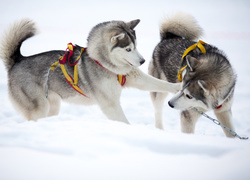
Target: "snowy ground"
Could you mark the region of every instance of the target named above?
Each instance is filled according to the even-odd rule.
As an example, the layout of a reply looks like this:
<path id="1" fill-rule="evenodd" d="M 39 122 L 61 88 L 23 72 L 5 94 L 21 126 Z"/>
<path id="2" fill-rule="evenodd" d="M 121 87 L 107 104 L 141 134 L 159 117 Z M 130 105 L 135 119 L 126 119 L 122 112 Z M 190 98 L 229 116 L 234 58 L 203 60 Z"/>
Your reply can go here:
<path id="1" fill-rule="evenodd" d="M 0 64 L 0 180 L 14 180 L 100 179 L 148 179 L 152 180 L 165 179 L 218 179 L 243 180 L 250 179 L 250 140 L 229 139 L 225 137 L 221 129 L 210 121 L 202 117 L 196 127 L 196 132 L 193 136 L 180 133 L 179 116 L 178 111 L 171 109 L 165 103 L 164 121 L 165 131 L 154 128 L 154 114 L 148 91 L 144 92 L 133 89 L 125 89 L 121 98 L 122 107 L 131 125 L 109 121 L 101 112 L 97 106 L 85 107 L 63 103 L 59 116 L 41 119 L 37 122 L 27 122 L 14 110 L 7 96 L 7 76 L 2 61 Z M 18 1 L 9 0 L 0 2 L 2 8 L 0 12 L 0 34 L 11 23 L 16 20 L 25 17 L 33 18 L 40 30 L 40 34 L 24 43 L 22 47 L 22 54 L 29 55 L 53 49 L 65 49 L 68 42 L 86 46 L 86 39 L 89 31 L 95 24 L 109 20 L 121 20 L 128 21 L 139 18 L 141 22 L 137 27 L 138 49 L 147 61 L 141 68 L 146 73 L 148 66 L 154 48 L 159 41 L 159 22 L 164 16 L 180 10 L 188 12 L 195 16 L 206 33 L 202 40 L 215 45 L 226 52 L 238 75 L 233 108 L 233 122 L 239 135 L 250 136 L 250 120 L 249 116 L 250 104 L 249 58 L 250 26 L 250 1 L 217 0 L 203 1 L 166 1 L 136 1 L 132 0 L 122 1 L 68 1 L 64 0 L 56 1 L 43 0 L 39 2 L 26 0 Z M 213 113 L 208 113 L 213 117 Z"/>

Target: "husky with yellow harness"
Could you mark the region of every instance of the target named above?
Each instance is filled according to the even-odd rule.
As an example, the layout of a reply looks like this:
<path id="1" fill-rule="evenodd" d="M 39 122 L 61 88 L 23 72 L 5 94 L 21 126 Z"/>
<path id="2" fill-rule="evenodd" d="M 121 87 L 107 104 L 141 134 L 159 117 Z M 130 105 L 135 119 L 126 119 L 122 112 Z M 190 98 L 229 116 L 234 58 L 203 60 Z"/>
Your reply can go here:
<path id="1" fill-rule="evenodd" d="M 120 98 L 121 92 L 124 87 L 133 87 L 143 90 L 164 92 L 168 91 L 173 92 L 177 92 L 180 88 L 180 84 L 169 83 L 155 78 L 144 73 L 137 68 L 145 62 L 145 60 L 136 49 L 136 37 L 134 29 L 139 22 L 138 20 L 128 22 L 118 21 L 112 21 L 99 24 L 92 29 L 88 37 L 88 46 L 85 48 L 68 43 L 66 51 L 56 50 L 25 57 L 21 55 L 20 50 L 22 42 L 31 37 L 36 33 L 35 24 L 30 20 L 25 19 L 15 23 L 7 30 L 5 35 L 2 39 L 0 53 L 2 59 L 8 72 L 8 86 L 9 96 L 17 110 L 21 112 L 26 119 L 31 120 L 35 120 L 49 116 L 56 115 L 59 113 L 61 99 L 62 100 L 85 105 L 98 104 L 102 111 L 109 119 L 129 123 L 124 114 L 120 105 Z"/>
<path id="2" fill-rule="evenodd" d="M 161 41 L 156 47 L 153 54 L 153 59 L 149 66 L 149 74 L 157 78 L 173 83 L 182 82 L 182 89 L 170 99 L 168 103 L 170 107 L 181 110 L 181 130 L 185 133 L 194 133 L 195 129 L 195 125 L 200 115 L 200 114 L 191 107 L 194 107 L 205 112 L 211 110 L 213 110 L 219 121 L 228 128 L 233 129 L 231 108 L 236 80 L 236 76 L 227 58 L 223 52 L 217 48 L 198 39 L 202 34 L 202 30 L 196 22 L 194 18 L 188 14 L 180 12 L 164 20 L 160 29 Z M 155 110 L 155 126 L 161 129 L 163 128 L 162 115 L 163 106 L 167 93 L 152 92 L 151 95 Z M 223 129 L 227 137 L 232 135 Z"/>

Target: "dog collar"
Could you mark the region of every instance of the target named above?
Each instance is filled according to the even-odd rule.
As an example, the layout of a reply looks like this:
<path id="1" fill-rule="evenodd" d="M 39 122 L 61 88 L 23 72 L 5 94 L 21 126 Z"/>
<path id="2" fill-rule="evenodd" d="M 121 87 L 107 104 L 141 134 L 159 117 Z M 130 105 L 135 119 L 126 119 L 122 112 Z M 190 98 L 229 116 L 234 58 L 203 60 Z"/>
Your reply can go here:
<path id="1" fill-rule="evenodd" d="M 200 40 L 199 41 L 188 48 L 187 48 L 183 54 L 182 59 L 183 62 L 184 57 L 191 51 L 195 49 L 197 47 L 200 49 L 203 54 L 206 54 L 206 51 L 203 45 L 206 44 L 206 43 Z M 186 64 L 185 66 L 180 69 L 177 75 L 179 81 L 182 82 L 182 73 L 187 66 Z"/>
<path id="2" fill-rule="evenodd" d="M 117 79 L 120 85 L 123 86 L 124 86 L 124 85 L 126 82 L 126 76 L 124 75 L 119 75 L 118 73 L 117 78 Z M 109 70 L 103 66 L 100 62 L 94 59 L 93 59 L 98 65 L 107 70 L 109 71 L 111 70 Z"/>
<path id="3" fill-rule="evenodd" d="M 220 105 L 215 108 L 218 109 L 219 109 L 223 106 L 221 105 Z"/>

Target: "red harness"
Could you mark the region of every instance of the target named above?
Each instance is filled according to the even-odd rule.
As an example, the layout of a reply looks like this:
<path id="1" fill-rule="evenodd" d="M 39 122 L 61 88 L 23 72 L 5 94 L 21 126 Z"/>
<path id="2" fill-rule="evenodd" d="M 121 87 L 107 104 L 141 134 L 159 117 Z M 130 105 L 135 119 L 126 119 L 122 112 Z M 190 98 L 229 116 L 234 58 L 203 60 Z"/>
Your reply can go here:
<path id="1" fill-rule="evenodd" d="M 82 48 L 81 53 L 78 57 L 76 61 L 72 64 L 70 62 L 70 58 L 73 54 L 73 51 L 75 47 L 72 43 L 68 43 L 68 46 L 66 50 L 65 51 L 65 55 L 60 57 L 58 61 L 52 64 L 50 69 L 53 70 L 54 70 L 59 63 L 62 69 L 62 71 L 65 76 L 65 78 L 69 85 L 79 93 L 84 96 L 87 97 L 77 84 L 78 84 L 78 73 L 77 66 L 83 52 L 83 51 L 87 49 L 88 48 Z M 68 59 L 68 63 L 70 66 L 74 66 L 74 79 L 69 75 L 68 74 L 64 66 L 64 65 L 67 61 L 67 59 Z M 126 82 L 126 76 L 124 75 L 117 75 L 117 79 L 121 86 L 125 86 L 124 85 Z M 98 65 L 108 70 L 109 71 L 108 69 L 103 66 L 96 60 L 94 60 Z M 67 53 L 69 52 L 68 58 L 67 57 Z"/>
<path id="2" fill-rule="evenodd" d="M 85 49 L 86 48 L 82 48 L 81 51 L 80 55 L 79 55 L 76 60 L 72 65 L 70 62 L 70 58 L 73 54 L 73 51 L 75 47 L 72 43 L 68 43 L 67 48 L 65 51 L 65 52 L 64 56 L 59 57 L 59 60 L 51 65 L 50 70 L 54 70 L 57 66 L 59 63 L 61 68 L 61 69 L 65 77 L 65 78 L 69 85 L 79 93 L 86 97 L 87 97 L 84 93 L 80 88 L 78 85 L 78 65 L 79 59 L 80 59 L 82 54 Z M 68 60 L 68 64 L 71 66 L 74 66 L 74 79 L 68 74 L 66 69 L 65 66 L 65 65 L 67 61 L 67 54 L 69 52 Z"/>
<path id="3" fill-rule="evenodd" d="M 216 109 L 220 109 L 222 106 L 223 105 L 218 105 L 220 106 L 216 107 Z"/>

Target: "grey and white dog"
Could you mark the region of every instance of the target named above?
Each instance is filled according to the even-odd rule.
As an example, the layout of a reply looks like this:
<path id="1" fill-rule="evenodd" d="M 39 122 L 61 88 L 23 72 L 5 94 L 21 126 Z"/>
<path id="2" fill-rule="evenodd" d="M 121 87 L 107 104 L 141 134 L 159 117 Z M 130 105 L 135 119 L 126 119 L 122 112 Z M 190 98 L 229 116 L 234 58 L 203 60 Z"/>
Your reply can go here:
<path id="1" fill-rule="evenodd" d="M 36 34 L 36 26 L 30 19 L 24 19 L 14 23 L 6 32 L 2 39 L 0 54 L 8 72 L 8 90 L 9 96 L 15 108 L 28 120 L 35 120 L 46 117 L 56 115 L 59 113 L 61 99 L 74 103 L 86 105 L 98 104 L 102 111 L 109 119 L 129 123 L 124 114 L 120 105 L 120 99 L 121 91 L 123 87 L 134 87 L 142 90 L 162 92 L 168 91 L 173 92 L 180 90 L 180 84 L 174 84 L 159 80 L 142 72 L 138 68 L 145 61 L 136 48 L 136 37 L 134 29 L 140 20 L 136 20 L 126 23 L 122 21 L 114 21 L 106 22 L 96 25 L 91 31 L 88 38 L 88 47 L 82 54 L 78 63 L 78 70 L 79 80 L 78 85 L 87 97 L 82 95 L 76 91 L 67 83 L 60 67 L 49 73 L 50 66 L 57 61 L 60 56 L 64 55 L 65 51 L 55 50 L 26 57 L 20 54 L 20 49 L 22 42 Z M 81 46 L 76 46 L 70 60 L 74 62 L 80 54 L 81 50 Z M 122 75 L 126 75 L 126 84 L 122 87 L 119 83 L 117 79 L 117 74 Z M 73 77 L 75 67 L 65 64 L 66 69 L 69 75 Z M 48 97 L 45 96 L 47 85 L 49 88 L 48 93 Z"/>
<path id="2" fill-rule="evenodd" d="M 236 76 L 227 58 L 223 52 L 214 46 L 207 44 L 203 45 L 206 51 L 204 55 L 198 47 L 191 51 L 182 59 L 185 50 L 197 42 L 195 42 L 202 34 L 202 30 L 199 26 L 196 21 L 191 15 L 180 12 L 163 20 L 160 30 L 161 40 L 153 52 L 153 59 L 150 63 L 149 68 L 149 74 L 157 78 L 173 83 L 179 82 L 177 75 L 179 71 L 182 67 L 187 66 L 182 73 L 182 89 L 170 99 L 168 103 L 170 107 L 181 110 L 181 130 L 185 133 L 194 133 L 195 129 L 195 125 L 200 115 L 191 107 L 195 107 L 203 111 L 213 110 L 216 116 L 220 122 L 229 128 L 233 130 L 231 107 L 233 100 L 233 96 L 236 80 Z M 155 110 L 155 126 L 163 130 L 162 119 L 162 113 L 164 101 L 168 93 L 151 92 L 151 96 Z M 226 135 L 227 136 L 231 136 L 228 132 L 223 129 Z"/>

